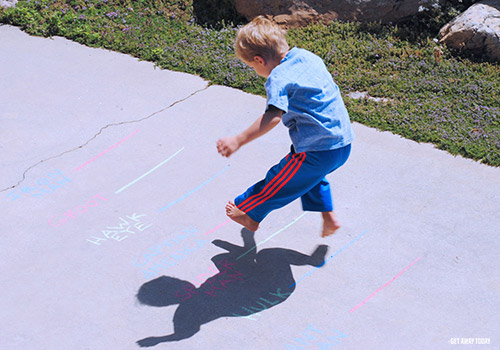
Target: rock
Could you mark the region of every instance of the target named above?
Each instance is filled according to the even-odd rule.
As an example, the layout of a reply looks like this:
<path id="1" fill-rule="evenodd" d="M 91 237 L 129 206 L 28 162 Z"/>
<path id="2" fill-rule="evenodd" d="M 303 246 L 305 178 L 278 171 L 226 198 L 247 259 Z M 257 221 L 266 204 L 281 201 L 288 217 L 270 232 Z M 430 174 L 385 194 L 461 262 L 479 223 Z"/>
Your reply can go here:
<path id="1" fill-rule="evenodd" d="M 450 47 L 464 52 L 483 56 L 490 60 L 500 62 L 500 0 L 484 0 L 473 5 L 466 11 L 454 19 L 442 28 L 439 33 L 440 41 Z"/>
<path id="2" fill-rule="evenodd" d="M 0 7 L 5 7 L 3 8 L 12 7 L 16 6 L 17 0 L 0 0 Z"/>
<path id="3" fill-rule="evenodd" d="M 397 22 L 408 18 L 416 14 L 424 8 L 427 8 L 435 4 L 437 0 L 338 0 L 334 1 L 328 0 L 285 0 L 281 1 L 277 0 L 234 0 L 237 12 L 249 20 L 259 15 L 268 15 L 272 17 L 279 23 L 293 26 L 298 25 L 307 24 L 313 21 L 329 21 L 336 19 L 347 21 L 358 21 L 362 22 L 379 21 L 384 23 Z"/>
<path id="4" fill-rule="evenodd" d="M 396 102 L 392 99 L 383 97 L 375 97 L 369 96 L 369 92 L 365 92 L 353 91 L 354 92 L 349 92 L 346 96 L 352 99 L 364 99 L 372 101 L 379 103 L 387 103 Z"/>

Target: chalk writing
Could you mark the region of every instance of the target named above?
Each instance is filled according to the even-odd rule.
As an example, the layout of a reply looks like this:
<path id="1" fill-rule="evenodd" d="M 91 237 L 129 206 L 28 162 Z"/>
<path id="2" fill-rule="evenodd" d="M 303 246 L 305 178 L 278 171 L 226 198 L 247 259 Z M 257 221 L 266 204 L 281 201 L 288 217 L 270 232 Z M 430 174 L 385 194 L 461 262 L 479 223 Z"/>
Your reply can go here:
<path id="1" fill-rule="evenodd" d="M 209 286 L 210 290 L 205 290 L 204 293 L 209 295 L 215 298 L 215 290 L 219 290 L 227 288 L 227 284 L 230 282 L 241 281 L 243 275 L 240 271 L 232 270 L 229 274 L 227 269 L 220 272 L 218 276 L 214 276 L 208 279 L 207 282 Z"/>
<path id="2" fill-rule="evenodd" d="M 117 241 L 121 241 L 129 237 L 128 233 L 129 234 L 135 234 L 137 230 L 141 232 L 152 226 L 152 224 L 148 225 L 142 222 L 140 218 L 147 216 L 144 214 L 140 215 L 133 213 L 134 214 L 125 216 L 125 219 L 119 216 L 119 226 L 109 226 L 105 228 L 107 229 L 101 231 L 102 236 L 98 237 L 94 236 L 93 235 L 91 239 L 87 239 L 88 242 L 98 245 L 103 241 L 110 239 Z"/>
<path id="3" fill-rule="evenodd" d="M 52 193 L 58 188 L 60 188 L 67 184 L 72 182 L 70 179 L 63 175 L 63 173 L 59 170 L 55 169 L 54 171 L 47 174 L 46 177 L 38 179 L 36 182 L 36 185 L 24 186 L 15 189 L 6 194 L 6 196 L 10 201 L 14 201 L 20 198 L 23 194 L 37 198 L 41 198 L 45 195 Z"/>
<path id="4" fill-rule="evenodd" d="M 306 347 L 310 349 L 313 344 L 315 349 L 323 350 L 330 349 L 330 347 L 335 346 L 342 343 L 338 340 L 348 336 L 344 333 L 334 329 L 329 329 L 328 333 L 322 331 L 316 328 L 310 324 L 306 330 L 302 332 L 300 338 L 294 338 L 291 344 L 285 344 L 287 350 L 304 349 L 304 346 L 308 346 Z M 335 336 L 330 334 L 335 331 Z"/>
<path id="5" fill-rule="evenodd" d="M 61 215 L 60 215 L 58 219 L 54 219 L 55 216 L 50 217 L 48 221 L 49 224 L 54 227 L 58 227 L 63 225 L 67 223 L 68 219 L 74 219 L 82 214 L 86 213 L 91 207 L 97 207 L 99 202 L 95 199 L 100 199 L 100 201 L 107 201 L 107 199 L 97 194 L 84 204 L 79 206 L 72 210 L 68 210 Z"/>
<path id="6" fill-rule="evenodd" d="M 184 250 L 180 249 L 180 253 L 187 252 L 183 257 L 178 251 L 172 255 L 170 260 L 164 258 L 160 260 L 159 257 L 154 258 L 155 262 L 152 262 L 152 258 L 159 255 L 166 255 L 165 249 L 166 247 L 170 248 L 174 245 L 176 245 L 188 238 L 193 236 L 197 231 L 195 228 L 191 227 L 188 229 L 184 229 L 182 234 L 178 235 L 152 247 L 147 252 L 143 254 L 142 258 L 134 261 L 134 266 L 141 267 L 144 275 L 148 278 L 158 277 L 167 266 L 175 266 L 178 262 L 183 260 L 189 253 L 189 249 L 184 248 Z M 231 218 L 202 234 L 203 237 L 216 231 L 231 222 Z M 199 247 L 203 246 L 209 242 L 198 238 L 198 240 L 196 240 Z M 219 271 L 214 269 L 213 272 L 217 273 Z M 204 279 L 199 281 L 203 283 Z M 200 275 L 196 277 L 200 279 Z"/>
<path id="7" fill-rule="evenodd" d="M 218 266 L 226 267 L 224 270 L 219 272 L 215 275 L 209 278 L 198 288 L 193 288 L 193 285 L 187 283 L 183 288 L 183 290 L 176 291 L 176 297 L 181 298 L 181 301 L 183 301 L 191 298 L 193 294 L 198 294 L 202 292 L 215 298 L 215 290 L 220 290 L 225 288 L 229 282 L 241 281 L 243 274 L 240 272 L 235 270 L 231 267 L 235 263 L 230 263 L 226 260 L 222 260 L 218 262 Z M 181 295 L 180 294 L 184 292 L 188 292 Z"/>
<path id="8" fill-rule="evenodd" d="M 184 260 L 193 253 L 210 242 L 207 240 L 191 237 L 198 231 L 195 228 L 191 227 L 188 229 L 184 229 L 182 233 L 150 248 L 147 253 L 143 254 L 142 258 L 135 261 L 134 266 L 141 267 L 144 275 L 148 278 L 157 277 L 169 268 L 177 265 L 180 261 Z M 172 248 L 175 247 L 175 250 L 167 249 L 165 248 Z"/>
<path id="9" fill-rule="evenodd" d="M 185 243 L 183 247 L 175 250 L 176 251 L 159 256 L 153 264 L 149 264 L 146 268 L 142 270 L 144 275 L 148 278 L 156 277 L 171 267 L 176 266 L 179 262 L 184 260 L 194 252 L 198 251 L 202 247 L 211 242 L 210 241 L 196 238 L 186 243 Z"/>
<path id="10" fill-rule="evenodd" d="M 183 232 L 177 235 L 151 247 L 147 251 L 147 252 L 142 255 L 140 259 L 136 259 L 133 264 L 137 267 L 144 267 L 151 262 L 152 258 L 159 255 L 164 254 L 166 249 L 174 246 L 185 240 L 189 237 L 191 237 L 198 231 L 194 227 L 190 227 L 181 231 Z"/>
<path id="11" fill-rule="evenodd" d="M 196 276 L 194 281 L 192 282 L 194 285 L 198 285 L 198 287 L 203 283 L 204 283 L 207 277 L 210 277 L 214 275 L 215 274 L 219 273 L 219 269 L 218 271 L 214 266 L 211 265 L 208 270 L 210 272 L 203 273 Z"/>
<path id="12" fill-rule="evenodd" d="M 240 307 L 249 314 L 247 315 L 240 315 L 233 313 L 232 315 L 237 317 L 241 317 L 255 321 L 257 320 L 251 316 L 253 316 L 253 314 L 257 314 L 254 316 L 262 316 L 256 313 L 266 310 L 269 307 L 261 302 L 256 302 L 260 307 L 251 306 L 245 307 Z M 281 302 L 287 298 L 291 295 L 291 293 L 281 292 L 281 288 L 277 288 L 277 293 L 269 292 L 269 298 L 274 300 L 274 302 L 261 297 L 260 300 L 272 306 L 273 306 Z"/>

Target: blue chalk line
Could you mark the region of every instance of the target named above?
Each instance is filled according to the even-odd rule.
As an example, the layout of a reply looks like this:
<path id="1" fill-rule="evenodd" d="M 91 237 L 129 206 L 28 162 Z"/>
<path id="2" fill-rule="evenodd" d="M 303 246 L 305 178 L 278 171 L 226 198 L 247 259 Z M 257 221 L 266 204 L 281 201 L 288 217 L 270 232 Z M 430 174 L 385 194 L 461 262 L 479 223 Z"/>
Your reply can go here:
<path id="1" fill-rule="evenodd" d="M 312 273 L 317 269 L 322 266 L 328 261 L 330 260 L 352 244 L 358 240 L 369 231 L 365 230 L 364 232 L 352 240 L 343 247 L 340 249 L 327 259 L 321 264 L 302 276 L 301 278 L 291 285 L 290 286 L 291 289 L 294 286 L 300 281 Z"/>
<path id="2" fill-rule="evenodd" d="M 227 165 L 227 166 L 209 179 L 207 180 L 203 183 L 192 190 L 188 192 L 174 201 L 165 206 L 158 210 L 158 212 L 161 212 L 167 209 L 176 204 L 195 192 L 201 189 L 202 188 L 221 174 L 226 171 L 229 167 L 229 165 Z"/>
<path id="3" fill-rule="evenodd" d="M 182 148 L 165 160 L 150 170 L 133 181 L 115 192 L 116 195 L 134 184 L 139 181 L 143 178 L 150 174 L 166 163 L 178 154 L 185 148 L 183 146 Z"/>

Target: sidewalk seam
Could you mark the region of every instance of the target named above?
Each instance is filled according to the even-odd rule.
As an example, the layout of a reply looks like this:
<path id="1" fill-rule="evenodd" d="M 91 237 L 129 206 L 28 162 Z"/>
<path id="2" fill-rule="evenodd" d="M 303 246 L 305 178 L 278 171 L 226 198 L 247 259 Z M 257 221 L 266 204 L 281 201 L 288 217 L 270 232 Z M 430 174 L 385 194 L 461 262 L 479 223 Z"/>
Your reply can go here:
<path id="1" fill-rule="evenodd" d="M 141 122 L 150 118 L 171 108 L 178 104 L 187 100 L 197 94 L 208 89 L 212 85 L 208 84 L 203 88 L 195 91 L 189 95 L 181 99 L 175 101 L 168 106 L 147 116 L 140 119 L 108 124 L 100 129 L 96 134 L 83 144 L 73 149 L 69 150 L 63 152 L 58 155 L 43 159 L 33 165 L 28 167 L 23 173 L 22 179 L 16 184 L 0 190 L 0 193 L 10 190 L 15 188 L 21 184 L 26 180 L 26 175 L 29 171 L 37 166 L 42 163 L 50 160 L 58 158 L 68 153 L 75 151 L 84 147 L 99 136 L 103 131 L 109 127 L 118 126 L 128 124 Z"/>

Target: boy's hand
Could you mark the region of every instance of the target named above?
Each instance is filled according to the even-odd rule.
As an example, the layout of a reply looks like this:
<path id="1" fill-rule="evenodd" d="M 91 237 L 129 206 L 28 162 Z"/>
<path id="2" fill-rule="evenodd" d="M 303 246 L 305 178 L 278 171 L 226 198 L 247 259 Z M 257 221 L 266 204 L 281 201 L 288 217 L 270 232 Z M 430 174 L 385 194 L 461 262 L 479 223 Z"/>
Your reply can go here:
<path id="1" fill-rule="evenodd" d="M 225 157 L 228 157 L 235 152 L 240 148 L 240 145 L 236 137 L 224 137 L 226 138 L 219 139 L 217 142 L 217 149 L 220 154 Z"/>

